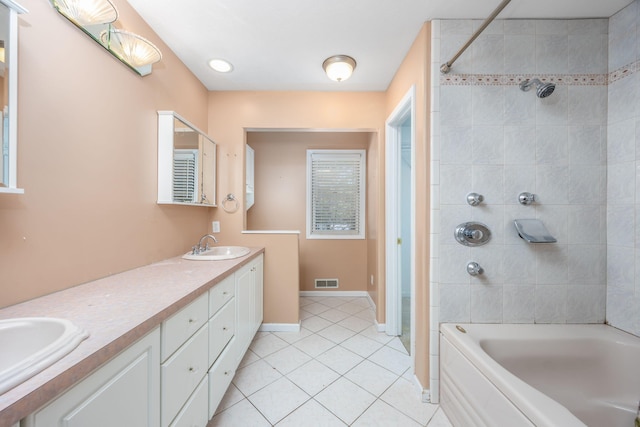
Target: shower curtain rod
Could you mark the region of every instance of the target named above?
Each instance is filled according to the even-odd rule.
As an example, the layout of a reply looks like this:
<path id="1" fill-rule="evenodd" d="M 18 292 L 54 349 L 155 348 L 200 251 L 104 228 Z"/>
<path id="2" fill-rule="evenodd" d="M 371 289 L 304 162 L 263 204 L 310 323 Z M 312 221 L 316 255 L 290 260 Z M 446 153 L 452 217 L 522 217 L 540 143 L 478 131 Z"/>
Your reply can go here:
<path id="1" fill-rule="evenodd" d="M 453 56 L 451 60 L 443 64 L 440 68 L 441 73 L 446 74 L 450 71 L 452 65 L 458 58 L 471 44 L 484 30 L 511 1 L 512 0 L 503 0 L 502 2 L 483 23 L 476 31 L 461 49 Z"/>

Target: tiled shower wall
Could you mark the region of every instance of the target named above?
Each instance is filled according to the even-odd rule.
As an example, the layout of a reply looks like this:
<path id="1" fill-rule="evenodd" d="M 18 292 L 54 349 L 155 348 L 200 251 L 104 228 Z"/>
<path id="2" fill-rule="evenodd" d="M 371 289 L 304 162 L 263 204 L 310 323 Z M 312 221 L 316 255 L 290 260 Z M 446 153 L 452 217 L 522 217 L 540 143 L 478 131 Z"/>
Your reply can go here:
<path id="1" fill-rule="evenodd" d="M 637 0 L 609 20 L 609 68 L 612 72 L 609 87 L 607 172 L 607 321 L 614 326 L 640 336 L 640 250 L 640 205 L 640 93 L 640 44 L 638 38 L 640 34 L 639 4 Z"/>
<path id="2" fill-rule="evenodd" d="M 606 288 L 606 159 L 608 19 L 594 20 L 495 20 L 459 59 L 447 75 L 435 74 L 433 118 L 433 226 L 433 286 L 439 295 L 439 322 L 519 323 L 595 323 L 604 321 Z M 482 21 L 441 21 L 434 28 L 434 72 L 460 48 Z M 471 220 L 486 223 L 493 234 L 487 246 L 468 248 L 456 242 L 453 235 L 456 225 Z M 539 218 L 558 242 L 554 244 L 529 244 L 518 237 L 512 221 L 521 218 Z M 538 99 L 532 91 L 522 92 L 517 82 L 534 77 L 557 83 L 554 93 L 546 99 Z M 468 261 L 477 261 L 486 270 L 482 276 L 472 277 L 465 271 Z M 537 202 L 525 207 L 517 202 L 520 191 L 536 194 Z M 474 208 L 466 203 L 466 195 L 471 192 L 481 193 L 486 200 Z"/>

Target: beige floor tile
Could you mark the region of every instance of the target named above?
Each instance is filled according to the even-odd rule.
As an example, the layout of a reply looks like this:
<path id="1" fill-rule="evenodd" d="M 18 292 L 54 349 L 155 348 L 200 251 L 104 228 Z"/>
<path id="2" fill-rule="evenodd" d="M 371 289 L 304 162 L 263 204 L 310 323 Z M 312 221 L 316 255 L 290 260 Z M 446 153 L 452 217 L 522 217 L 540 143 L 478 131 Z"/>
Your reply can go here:
<path id="1" fill-rule="evenodd" d="M 279 371 L 281 374 L 285 375 L 301 366 L 311 360 L 310 356 L 298 349 L 292 346 L 288 346 L 264 358 L 263 360 Z"/>
<path id="2" fill-rule="evenodd" d="M 340 346 L 336 346 L 315 358 L 316 360 L 322 363 L 326 366 L 342 375 L 346 373 L 358 364 L 364 360 L 362 357 Z"/>
<path id="3" fill-rule="evenodd" d="M 252 395 L 248 398 L 250 401 L 271 424 L 275 424 L 294 411 L 305 402 L 310 399 L 310 396 L 286 378 L 283 377 Z"/>
<path id="4" fill-rule="evenodd" d="M 318 332 L 317 334 L 332 341 L 336 343 L 340 343 L 356 334 L 356 332 L 336 324 L 334 324 Z"/>
<path id="5" fill-rule="evenodd" d="M 372 404 L 351 426 L 358 427 L 420 427 L 421 425 L 384 402 L 378 400 Z"/>
<path id="6" fill-rule="evenodd" d="M 426 425 L 428 421 L 432 418 L 439 406 L 421 401 L 421 392 L 415 384 L 403 378 L 399 378 L 383 395 L 379 398 L 384 401 L 401 412 L 423 425 Z"/>
<path id="7" fill-rule="evenodd" d="M 398 378 L 399 376 L 382 367 L 367 360 L 364 361 L 345 374 L 345 377 L 369 392 L 378 397 L 390 387 Z"/>
<path id="8" fill-rule="evenodd" d="M 305 305 L 304 310 L 313 314 L 317 315 L 326 311 L 332 308 L 320 303 L 312 303 L 314 304 Z"/>
<path id="9" fill-rule="evenodd" d="M 342 421 L 313 399 L 308 401 L 291 414 L 278 423 L 276 427 L 342 427 L 347 426 Z"/>
<path id="10" fill-rule="evenodd" d="M 410 368 L 411 361 L 410 357 L 390 347 L 385 346 L 380 349 L 371 355 L 368 359 L 369 360 L 389 370 L 398 375 L 402 375 L 406 370 Z"/>
<path id="11" fill-rule="evenodd" d="M 287 377 L 307 393 L 312 396 L 314 396 L 339 378 L 340 375 L 323 364 L 315 360 L 313 360 L 287 375 Z"/>
<path id="12" fill-rule="evenodd" d="M 244 399 L 245 397 L 237 388 L 234 384 L 230 384 L 215 412 L 216 414 L 223 411 L 228 408 L 234 405 Z"/>
<path id="13" fill-rule="evenodd" d="M 243 399 L 242 401 L 222 412 L 214 416 L 212 420 L 207 425 L 207 427 L 270 427 L 271 425 L 247 399 Z"/>
<path id="14" fill-rule="evenodd" d="M 345 319 L 350 316 L 350 314 L 345 312 L 338 309 L 331 309 L 319 314 L 318 315 L 318 316 L 327 320 L 334 323 L 338 322 Z"/>
<path id="15" fill-rule="evenodd" d="M 341 343 L 341 346 L 346 348 L 351 351 L 365 358 L 369 357 L 372 354 L 381 348 L 384 345 L 376 341 L 368 338 L 361 335 L 356 335 Z"/>
<path id="16" fill-rule="evenodd" d="M 442 408 L 438 408 L 436 412 L 427 425 L 429 427 L 452 427 L 451 423 L 446 416 Z"/>
<path id="17" fill-rule="evenodd" d="M 269 334 L 258 339 L 253 340 L 249 348 L 259 357 L 263 358 L 271 354 L 288 346 L 288 343 L 274 335 L 269 333 Z"/>
<path id="18" fill-rule="evenodd" d="M 342 326 L 352 330 L 358 333 L 371 326 L 371 322 L 368 321 L 355 316 L 351 316 L 337 323 Z"/>
<path id="19" fill-rule="evenodd" d="M 340 378 L 314 397 L 316 400 L 344 422 L 350 425 L 376 400 L 375 396 L 366 391 L 345 378 Z"/>
<path id="20" fill-rule="evenodd" d="M 335 343 L 322 337 L 318 335 L 314 334 L 295 343 L 293 345 L 299 349 L 306 353 L 312 357 L 315 357 L 323 353 L 336 345 Z"/>
<path id="21" fill-rule="evenodd" d="M 305 328 L 300 328 L 300 331 L 296 332 L 273 332 L 273 336 L 274 335 L 278 337 L 291 344 L 304 338 L 314 333 Z"/>
<path id="22" fill-rule="evenodd" d="M 282 377 L 282 376 L 278 371 L 262 360 L 256 362 L 238 370 L 233 380 L 233 383 L 245 396 L 249 396 L 259 390 Z"/>
<path id="23" fill-rule="evenodd" d="M 317 316 L 313 316 L 302 320 L 302 327 L 307 329 L 313 332 L 317 332 L 327 327 L 332 325 L 332 322 Z"/>

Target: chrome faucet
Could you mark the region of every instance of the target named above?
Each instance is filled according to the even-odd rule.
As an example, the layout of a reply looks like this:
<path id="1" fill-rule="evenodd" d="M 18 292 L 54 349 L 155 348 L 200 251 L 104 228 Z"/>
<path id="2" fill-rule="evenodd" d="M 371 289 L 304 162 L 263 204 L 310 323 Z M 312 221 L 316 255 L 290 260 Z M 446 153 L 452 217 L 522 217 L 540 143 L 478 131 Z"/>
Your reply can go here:
<path id="1" fill-rule="evenodd" d="M 210 249 L 208 241 L 204 247 L 203 248 L 203 243 L 208 239 L 212 239 L 214 243 L 218 243 L 218 241 L 216 237 L 211 234 L 204 234 L 206 235 L 202 236 L 197 245 L 192 247 L 192 254 L 195 255 L 208 250 Z"/>

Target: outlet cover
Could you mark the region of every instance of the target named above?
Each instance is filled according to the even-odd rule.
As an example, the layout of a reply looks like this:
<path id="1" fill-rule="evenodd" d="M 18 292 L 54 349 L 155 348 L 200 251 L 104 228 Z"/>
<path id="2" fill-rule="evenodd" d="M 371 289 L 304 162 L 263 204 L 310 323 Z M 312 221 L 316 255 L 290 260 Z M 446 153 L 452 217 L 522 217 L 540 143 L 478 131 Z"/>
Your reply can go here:
<path id="1" fill-rule="evenodd" d="M 220 231 L 220 222 L 218 221 L 213 221 L 212 224 L 212 232 L 215 233 L 219 233 Z"/>

